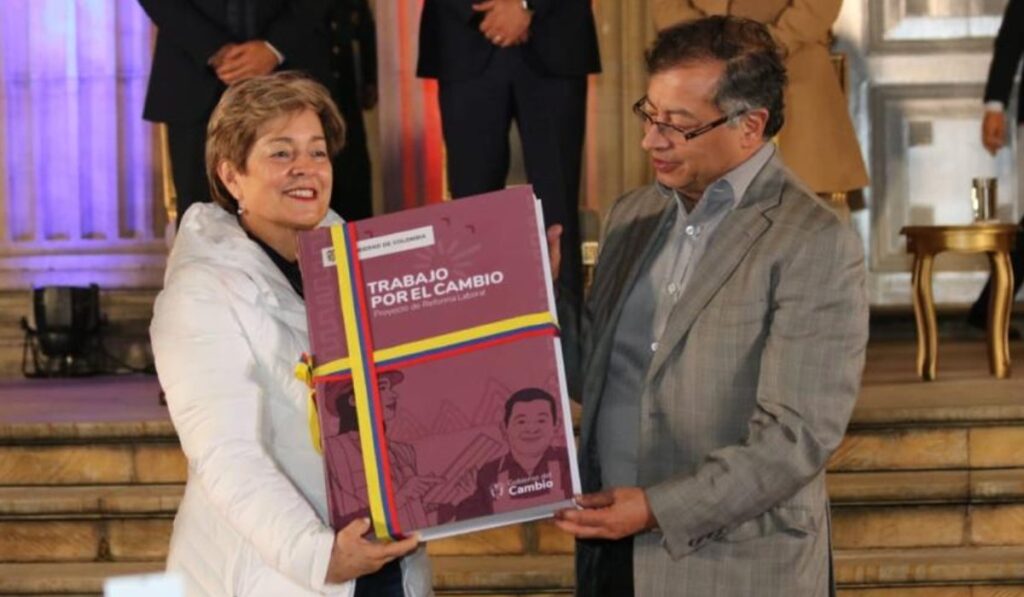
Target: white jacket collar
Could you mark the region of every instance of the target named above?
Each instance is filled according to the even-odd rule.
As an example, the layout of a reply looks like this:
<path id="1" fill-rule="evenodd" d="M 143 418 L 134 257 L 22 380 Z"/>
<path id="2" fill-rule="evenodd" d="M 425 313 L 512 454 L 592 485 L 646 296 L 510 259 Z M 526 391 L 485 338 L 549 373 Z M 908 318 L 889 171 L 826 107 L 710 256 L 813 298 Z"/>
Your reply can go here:
<path id="1" fill-rule="evenodd" d="M 165 283 L 179 269 L 196 262 L 245 272 L 254 285 L 257 294 L 244 297 L 254 302 L 258 297 L 271 306 L 301 313 L 304 324 L 304 305 L 291 289 L 287 280 L 265 252 L 249 238 L 238 222 L 236 217 L 215 204 L 201 203 L 190 206 L 183 218 L 174 242 L 165 273 Z M 318 226 L 327 226 L 344 222 L 340 216 L 330 210 Z"/>

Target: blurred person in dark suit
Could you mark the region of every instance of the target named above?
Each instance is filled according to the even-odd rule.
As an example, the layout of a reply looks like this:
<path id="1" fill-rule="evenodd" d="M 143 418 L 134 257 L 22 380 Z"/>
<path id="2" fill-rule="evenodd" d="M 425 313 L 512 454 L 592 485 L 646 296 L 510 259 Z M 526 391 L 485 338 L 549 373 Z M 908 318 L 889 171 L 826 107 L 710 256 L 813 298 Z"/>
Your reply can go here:
<path id="1" fill-rule="evenodd" d="M 334 178 L 331 207 L 348 221 L 372 216 L 371 170 L 362 111 L 376 106 L 376 38 L 373 18 L 366 0 L 139 0 L 158 29 L 157 39 L 144 113 L 146 120 L 166 123 L 174 183 L 177 193 L 177 216 L 179 223 L 189 204 L 211 201 L 203 159 L 208 118 L 227 85 L 282 69 L 303 70 L 328 88 L 346 123 L 346 145 L 333 160 Z"/>
<path id="2" fill-rule="evenodd" d="M 578 215 L 578 202 L 588 74 L 600 71 L 600 60 L 590 0 L 424 0 L 420 29 L 418 76 L 438 79 L 443 133 L 447 151 L 447 173 L 452 197 L 458 198 L 504 188 L 509 166 L 508 131 L 514 119 L 520 133 L 527 177 L 541 201 L 547 225 L 563 225 L 561 248 L 563 259 L 560 292 L 582 296 L 582 280 Z"/>
<path id="3" fill-rule="evenodd" d="M 305 69 L 310 64 L 313 48 L 309 43 L 309 23 L 304 4 L 281 0 L 138 0 L 158 29 L 150 78 L 143 116 L 148 121 L 166 123 L 173 177 L 177 194 L 177 218 L 180 222 L 188 206 L 196 202 L 209 202 L 211 198 L 206 177 L 204 159 L 207 121 L 226 86 L 255 76 L 268 74 L 279 68 Z"/>
<path id="4" fill-rule="evenodd" d="M 313 7 L 314 36 L 323 47 L 315 53 L 316 64 L 310 66 L 310 73 L 328 88 L 346 123 L 346 146 L 334 159 L 334 186 L 332 194 L 331 208 L 349 222 L 373 216 L 371 170 L 363 111 L 373 109 L 378 102 L 376 38 L 374 17 L 366 0 L 307 0 Z"/>
<path id="5" fill-rule="evenodd" d="M 994 50 L 984 95 L 985 111 L 982 127 L 982 143 L 993 156 L 1006 144 L 1006 111 L 1016 75 L 1021 71 L 1022 58 L 1024 54 L 1024 0 L 1009 0 L 1002 23 L 994 44 Z M 968 323 L 975 328 L 986 329 L 991 289 L 991 278 L 971 308 L 968 317 Z M 1024 281 L 1024 229 L 1018 232 L 1015 250 L 1010 253 L 1014 281 L 1013 292 L 1015 296 Z M 1018 127 L 1024 120 L 1024 104 L 1018 100 Z M 1010 339 L 1021 338 L 1021 331 L 1011 326 Z M 1024 228 L 1024 218 L 1019 225 Z"/>

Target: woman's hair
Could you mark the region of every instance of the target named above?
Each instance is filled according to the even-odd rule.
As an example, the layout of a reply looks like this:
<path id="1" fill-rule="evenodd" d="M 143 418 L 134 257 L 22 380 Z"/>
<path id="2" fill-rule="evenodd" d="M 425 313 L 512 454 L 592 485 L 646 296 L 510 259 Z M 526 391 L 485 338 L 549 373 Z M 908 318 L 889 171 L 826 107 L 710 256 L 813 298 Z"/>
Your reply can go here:
<path id="1" fill-rule="evenodd" d="M 206 172 L 213 200 L 224 209 L 232 213 L 237 210 L 237 202 L 219 178 L 217 170 L 220 163 L 226 160 L 244 173 L 247 166 L 247 159 L 259 135 L 261 127 L 278 117 L 297 114 L 308 109 L 317 114 L 323 128 L 328 152 L 333 157 L 343 148 L 345 140 L 345 124 L 327 89 L 303 74 L 292 71 L 282 71 L 270 75 L 251 78 L 231 86 L 224 93 L 214 110 L 208 123 L 205 153 Z"/>
<path id="2" fill-rule="evenodd" d="M 784 110 L 783 93 L 788 80 L 780 49 L 765 26 L 753 20 L 737 17 L 717 15 L 676 25 L 660 32 L 651 48 L 646 53 L 647 75 L 653 75 L 690 62 L 701 61 L 722 61 L 726 66 L 718 85 L 714 102 L 723 113 L 730 114 L 743 110 L 766 108 L 770 114 L 764 132 L 765 139 L 776 135 L 784 123 Z"/>

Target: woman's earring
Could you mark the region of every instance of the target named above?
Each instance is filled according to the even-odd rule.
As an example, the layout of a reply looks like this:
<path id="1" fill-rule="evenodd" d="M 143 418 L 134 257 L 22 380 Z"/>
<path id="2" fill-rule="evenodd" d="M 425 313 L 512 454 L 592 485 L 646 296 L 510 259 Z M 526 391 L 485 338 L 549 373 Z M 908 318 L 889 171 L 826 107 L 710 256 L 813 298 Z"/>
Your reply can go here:
<path id="1" fill-rule="evenodd" d="M 243 215 L 246 211 L 243 205 L 239 203 L 236 211 L 239 216 Z"/>

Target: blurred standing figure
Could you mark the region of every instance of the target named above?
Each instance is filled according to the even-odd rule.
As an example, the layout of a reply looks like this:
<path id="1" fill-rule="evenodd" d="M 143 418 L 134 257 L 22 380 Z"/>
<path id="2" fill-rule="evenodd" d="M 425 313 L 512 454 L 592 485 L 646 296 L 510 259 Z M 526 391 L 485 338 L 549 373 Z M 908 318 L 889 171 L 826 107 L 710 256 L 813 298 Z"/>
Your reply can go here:
<path id="1" fill-rule="evenodd" d="M 191 203 L 211 201 L 204 162 L 207 121 L 227 85 L 255 76 L 268 74 L 279 67 L 302 69 L 310 63 L 309 28 L 307 18 L 297 3 L 286 0 L 138 0 L 158 29 L 153 61 L 143 116 L 148 121 L 166 123 L 177 201 L 177 221 L 181 222 L 185 211 Z"/>
<path id="2" fill-rule="evenodd" d="M 679 22 L 692 20 L 711 15 L 729 15 L 745 17 L 765 24 L 784 54 L 789 83 L 785 92 L 785 125 L 777 137 L 782 156 L 788 167 L 817 194 L 824 195 L 853 191 L 868 185 L 868 176 L 848 111 L 847 103 L 830 60 L 830 30 L 841 9 L 842 0 L 657 0 L 651 0 L 656 27 L 660 30 Z"/>
<path id="3" fill-rule="evenodd" d="M 367 218 L 373 216 L 371 170 L 363 111 L 373 109 L 378 101 L 375 21 L 366 0 L 318 0 L 323 4 L 324 14 L 314 21 L 321 27 L 328 40 L 328 47 L 316 57 L 327 64 L 319 65 L 312 74 L 326 85 L 346 122 L 346 146 L 333 161 L 335 175 L 332 195 L 331 208 L 349 221 Z"/>
<path id="4" fill-rule="evenodd" d="M 515 119 L 521 139 L 527 176 L 542 204 L 547 225 L 562 224 L 561 252 L 563 257 L 560 290 L 578 298 L 583 294 L 578 216 L 578 198 L 586 108 L 587 74 L 599 72 L 600 62 L 590 0 L 424 0 L 420 29 L 418 76 L 438 79 L 443 133 L 447 151 L 447 173 L 452 196 L 458 198 L 504 188 L 510 160 L 508 137 L 511 122 Z"/>
<path id="5" fill-rule="evenodd" d="M 994 44 L 994 51 L 984 95 L 985 111 L 982 128 L 982 143 L 993 156 L 1006 143 L 1006 109 L 1017 73 L 1021 71 L 1022 58 L 1024 54 L 1024 0 L 1009 0 L 1002 23 Z M 972 306 L 967 320 L 971 326 L 981 329 L 986 329 L 991 287 L 991 279 Z M 1015 250 L 1010 254 L 1014 279 L 1014 296 L 1020 288 L 1024 279 L 1024 229 L 1017 234 Z M 1024 120 L 1024 103 L 1018 99 L 1018 127 Z M 1010 338 L 1020 338 L 1021 332 L 1011 327 Z M 1019 224 L 1024 228 L 1024 217 Z"/>

